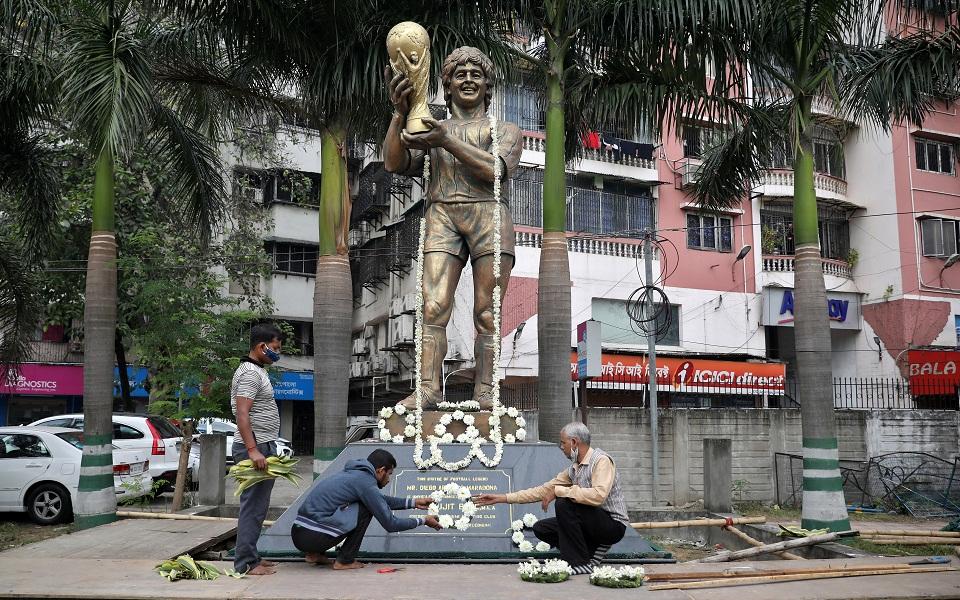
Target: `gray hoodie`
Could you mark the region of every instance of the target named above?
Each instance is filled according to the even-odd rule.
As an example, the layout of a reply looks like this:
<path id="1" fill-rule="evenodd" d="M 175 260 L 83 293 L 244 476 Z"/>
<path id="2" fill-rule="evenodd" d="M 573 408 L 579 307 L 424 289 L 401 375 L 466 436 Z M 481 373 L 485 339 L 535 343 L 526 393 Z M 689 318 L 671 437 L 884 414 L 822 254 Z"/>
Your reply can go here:
<path id="1" fill-rule="evenodd" d="M 391 511 L 415 508 L 414 498 L 399 498 L 382 494 L 378 486 L 373 465 L 367 459 L 357 459 L 347 462 L 343 471 L 320 481 L 309 491 L 298 512 L 295 524 L 305 528 L 335 537 L 342 536 L 357 527 L 360 502 L 369 510 L 386 531 L 393 532 L 408 530 L 424 524 L 425 519 L 397 517 Z"/>

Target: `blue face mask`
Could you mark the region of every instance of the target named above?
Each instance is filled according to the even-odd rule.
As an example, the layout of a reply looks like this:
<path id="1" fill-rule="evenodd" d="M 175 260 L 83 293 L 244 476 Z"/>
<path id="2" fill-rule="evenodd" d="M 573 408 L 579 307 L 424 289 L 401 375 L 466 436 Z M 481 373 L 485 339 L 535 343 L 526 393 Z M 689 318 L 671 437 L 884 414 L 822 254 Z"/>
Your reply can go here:
<path id="1" fill-rule="evenodd" d="M 275 363 L 279 361 L 281 357 L 281 354 L 275 351 L 267 345 L 264 345 L 264 353 L 267 358 L 273 363 Z"/>

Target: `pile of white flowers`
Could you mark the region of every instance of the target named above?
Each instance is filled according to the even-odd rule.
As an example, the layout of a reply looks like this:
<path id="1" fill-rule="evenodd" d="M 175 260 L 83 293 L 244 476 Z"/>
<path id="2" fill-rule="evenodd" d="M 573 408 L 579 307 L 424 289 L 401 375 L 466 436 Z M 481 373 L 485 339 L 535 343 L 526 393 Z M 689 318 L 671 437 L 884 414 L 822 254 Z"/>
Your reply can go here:
<path id="1" fill-rule="evenodd" d="M 550 544 L 542 541 L 538 542 L 535 546 L 525 538 L 523 531 L 526 528 L 532 528 L 534 524 L 538 521 L 537 517 L 531 513 L 526 513 L 521 519 L 515 520 L 511 523 L 511 539 L 514 545 L 517 545 L 521 552 L 529 552 L 533 551 L 542 552 L 548 552 L 551 548 Z"/>
<path id="2" fill-rule="evenodd" d="M 469 489 L 454 482 L 446 483 L 441 489 L 435 491 L 430 494 L 433 501 L 428 507 L 428 514 L 437 516 L 440 526 L 445 529 L 454 528 L 463 531 L 469 528 L 472 519 L 478 509 L 471 499 L 472 495 Z M 438 504 L 445 498 L 456 498 L 461 501 L 460 508 L 461 516 L 456 519 L 449 515 L 440 515 Z"/>
<path id="3" fill-rule="evenodd" d="M 633 567 L 627 566 L 621 567 L 603 566 L 599 566 L 594 568 L 590 576 L 590 583 L 597 586 L 615 588 L 629 588 L 640 587 L 644 581 L 644 569 L 641 567 Z"/>
<path id="4" fill-rule="evenodd" d="M 524 562 L 519 565 L 517 570 L 522 580 L 530 582 L 543 583 L 555 583 L 565 581 L 573 574 L 573 570 L 566 561 L 558 559 L 549 559 L 541 563 L 532 558 L 529 562 Z"/>

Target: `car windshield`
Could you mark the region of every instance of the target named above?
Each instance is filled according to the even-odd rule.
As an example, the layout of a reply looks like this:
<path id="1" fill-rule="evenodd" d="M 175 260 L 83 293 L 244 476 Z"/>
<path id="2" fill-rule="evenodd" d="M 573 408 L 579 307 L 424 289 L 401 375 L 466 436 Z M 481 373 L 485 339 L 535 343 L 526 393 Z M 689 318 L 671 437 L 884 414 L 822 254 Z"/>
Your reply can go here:
<path id="1" fill-rule="evenodd" d="M 75 432 L 65 432 L 57 434 L 56 433 L 57 437 L 61 438 L 75 447 L 82 450 L 83 448 L 83 433 L 79 431 Z"/>
<path id="2" fill-rule="evenodd" d="M 181 437 L 182 434 L 167 418 L 158 416 L 150 416 L 146 418 L 151 425 L 152 425 L 163 438 L 170 438 Z"/>

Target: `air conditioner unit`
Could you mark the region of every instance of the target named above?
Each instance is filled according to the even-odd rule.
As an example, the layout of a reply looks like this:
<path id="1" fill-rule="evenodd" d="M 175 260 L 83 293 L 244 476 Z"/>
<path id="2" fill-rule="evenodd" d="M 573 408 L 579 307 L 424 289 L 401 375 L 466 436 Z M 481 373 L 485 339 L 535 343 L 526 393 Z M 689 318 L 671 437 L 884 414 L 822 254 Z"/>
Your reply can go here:
<path id="1" fill-rule="evenodd" d="M 369 325 L 364 327 L 363 335 L 364 339 L 369 339 L 374 337 L 375 333 L 375 329 L 373 325 Z"/>
<path id="2" fill-rule="evenodd" d="M 391 318 L 396 317 L 404 313 L 404 297 L 396 297 L 391 300 L 390 315 Z"/>
<path id="3" fill-rule="evenodd" d="M 354 355 L 358 355 L 367 354 L 368 350 L 365 339 L 361 338 L 357 338 L 353 340 L 353 348 L 352 352 Z"/>
<path id="4" fill-rule="evenodd" d="M 357 362 L 351 362 L 350 365 L 350 378 L 359 378 L 361 375 L 361 363 Z"/>
<path id="5" fill-rule="evenodd" d="M 358 364 L 360 364 L 360 377 L 369 377 L 371 370 L 371 365 L 370 361 L 362 361 Z"/>
<path id="6" fill-rule="evenodd" d="M 383 355 L 377 355 L 372 358 L 370 362 L 371 367 L 371 372 L 378 374 L 382 374 L 385 370 L 385 363 Z"/>
<path id="7" fill-rule="evenodd" d="M 399 373 L 399 362 L 397 358 L 391 354 L 383 355 L 383 372 L 387 374 L 394 374 Z"/>
<path id="8" fill-rule="evenodd" d="M 697 182 L 702 168 L 702 163 L 698 161 L 693 161 L 689 160 L 682 165 L 681 176 L 681 184 L 685 187 L 693 184 Z"/>
<path id="9" fill-rule="evenodd" d="M 403 312 L 412 314 L 416 312 L 417 307 L 416 292 L 411 292 L 404 295 L 403 300 Z"/>
<path id="10" fill-rule="evenodd" d="M 414 319 L 412 315 L 402 315 L 391 321 L 391 344 L 394 346 L 413 343 L 414 331 Z"/>

